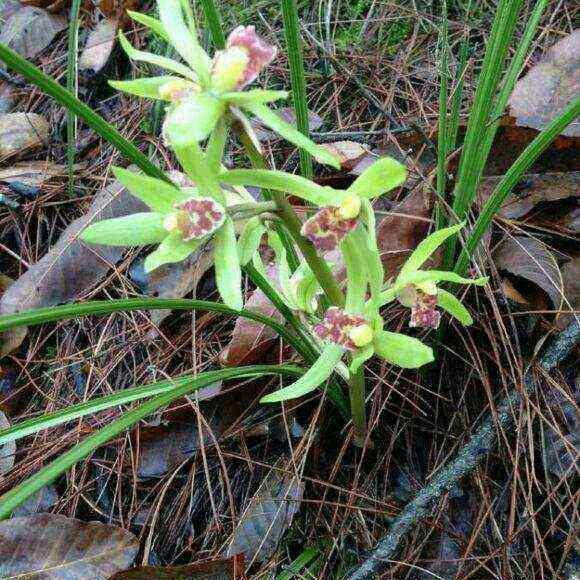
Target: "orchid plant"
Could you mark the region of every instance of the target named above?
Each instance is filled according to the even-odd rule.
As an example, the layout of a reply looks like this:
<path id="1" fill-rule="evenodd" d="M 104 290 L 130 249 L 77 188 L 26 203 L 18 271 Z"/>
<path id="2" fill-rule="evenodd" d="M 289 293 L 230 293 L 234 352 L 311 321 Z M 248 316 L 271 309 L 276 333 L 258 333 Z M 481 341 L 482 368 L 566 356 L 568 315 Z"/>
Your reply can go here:
<path id="1" fill-rule="evenodd" d="M 157 246 L 145 259 L 146 272 L 185 259 L 202 244 L 212 242 L 217 286 L 224 303 L 234 309 L 242 308 L 242 267 L 251 264 L 267 278 L 260 248 L 268 244 L 274 252 L 278 276 L 275 284 L 285 305 L 299 314 L 306 334 L 320 354 L 317 360 L 299 380 L 261 399 L 268 404 L 302 396 L 323 385 L 335 370 L 351 383 L 351 390 L 360 388 L 363 363 L 374 355 L 402 368 L 417 368 L 434 360 L 432 349 L 417 338 L 386 329 L 381 310 L 394 300 L 411 309 L 410 327 L 437 328 L 443 309 L 463 325 L 473 323 L 468 311 L 454 295 L 438 286 L 443 282 L 484 285 L 486 278 L 466 279 L 451 272 L 420 269 L 444 241 L 462 228 L 462 224 L 437 231 L 420 243 L 393 281 L 385 274 L 377 245 L 375 219 L 371 201 L 406 182 L 406 167 L 392 158 L 379 158 L 345 190 L 320 185 L 299 176 L 275 170 L 225 168 L 222 160 L 231 126 L 243 132 L 257 150 L 261 150 L 248 115 L 253 116 L 294 145 L 307 151 L 320 163 L 338 167 L 338 159 L 280 118 L 267 104 L 287 97 L 285 92 L 248 88 L 276 55 L 276 48 L 259 38 L 253 26 L 235 28 L 223 48 L 210 57 L 199 43 L 194 20 L 187 3 L 176 0 L 158 0 L 159 19 L 133 12 L 128 13 L 174 47 L 182 62 L 134 49 L 121 32 L 120 42 L 131 59 L 155 65 L 173 74 L 111 83 L 117 89 L 142 97 L 166 101 L 167 105 L 163 129 L 164 142 L 174 151 L 189 181 L 184 184 L 170 183 L 115 167 L 115 176 L 129 192 L 143 201 L 150 211 L 94 223 L 83 232 L 82 238 L 89 243 L 128 246 Z M 246 191 L 247 186 L 256 186 L 301 198 L 317 209 L 298 229 L 293 224 L 298 218 L 273 201 L 256 202 Z M 345 270 L 345 294 L 331 300 L 321 272 Z M 353 416 L 359 432 L 364 428 L 364 392 L 353 400 Z M 291 269 L 288 258 L 288 238 L 300 263 Z M 279 227 L 292 235 L 282 240 Z"/>

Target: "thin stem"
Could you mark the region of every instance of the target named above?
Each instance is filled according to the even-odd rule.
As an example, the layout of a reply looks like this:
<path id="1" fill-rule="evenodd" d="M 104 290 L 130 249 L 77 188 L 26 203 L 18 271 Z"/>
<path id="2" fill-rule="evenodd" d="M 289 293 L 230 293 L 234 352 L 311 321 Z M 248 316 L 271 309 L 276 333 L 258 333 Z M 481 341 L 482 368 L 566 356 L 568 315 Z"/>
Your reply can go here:
<path id="1" fill-rule="evenodd" d="M 276 211 L 277 207 L 273 201 L 267 201 L 259 203 L 247 203 L 234 205 L 227 208 L 227 214 L 233 219 L 245 219 L 266 213 L 272 213 Z"/>
<path id="2" fill-rule="evenodd" d="M 349 390 L 350 402 L 354 431 L 354 443 L 359 447 L 364 447 L 367 433 L 365 402 L 365 387 L 364 368 L 362 364 L 356 372 L 351 375 L 349 382 Z"/>

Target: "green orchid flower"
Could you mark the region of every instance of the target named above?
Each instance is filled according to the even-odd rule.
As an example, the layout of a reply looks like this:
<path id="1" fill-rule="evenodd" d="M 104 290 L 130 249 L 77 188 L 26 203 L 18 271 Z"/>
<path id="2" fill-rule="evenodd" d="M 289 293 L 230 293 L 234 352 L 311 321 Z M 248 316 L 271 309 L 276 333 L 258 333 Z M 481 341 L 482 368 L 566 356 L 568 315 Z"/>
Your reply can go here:
<path id="1" fill-rule="evenodd" d="M 163 265 L 182 261 L 213 236 L 214 259 L 217 287 L 225 303 L 232 308 L 242 309 L 241 272 L 234 222 L 227 214 L 224 201 L 199 195 L 198 190 L 192 187 L 179 188 L 171 184 L 148 176 L 136 174 L 121 168 L 113 168 L 114 173 L 118 180 L 130 193 L 144 202 L 151 211 L 101 221 L 91 225 L 82 232 L 81 238 L 88 243 L 118 246 L 158 245 L 156 249 L 146 257 L 144 265 L 146 272 L 150 272 Z"/>
<path id="2" fill-rule="evenodd" d="M 246 116 L 247 112 L 260 119 L 262 123 L 295 145 L 306 150 L 319 162 L 339 167 L 339 163 L 335 156 L 309 139 L 267 107 L 267 103 L 287 98 L 288 92 L 255 89 L 244 90 L 276 56 L 276 48 L 259 39 L 253 26 L 241 26 L 232 31 L 223 50 L 217 51 L 212 58 L 203 50 L 198 40 L 194 22 L 188 10 L 180 0 L 158 0 L 159 20 L 143 14 L 129 11 L 130 16 L 173 46 L 185 63 L 135 49 L 121 31 L 119 35 L 121 45 L 131 60 L 145 62 L 164 69 L 174 74 L 126 81 L 110 81 L 111 85 L 117 89 L 137 96 L 165 101 L 169 104 L 163 126 L 163 135 L 168 144 L 176 148 L 184 148 L 208 138 L 222 117 L 228 113 L 243 123 L 259 150 L 259 143 Z"/>

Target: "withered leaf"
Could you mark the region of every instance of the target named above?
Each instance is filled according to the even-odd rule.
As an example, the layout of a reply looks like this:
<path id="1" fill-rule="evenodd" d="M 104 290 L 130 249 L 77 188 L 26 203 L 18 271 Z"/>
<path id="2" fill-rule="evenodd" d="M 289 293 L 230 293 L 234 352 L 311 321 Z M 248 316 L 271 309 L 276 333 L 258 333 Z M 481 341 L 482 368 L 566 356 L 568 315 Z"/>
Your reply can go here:
<path id="1" fill-rule="evenodd" d="M 13 284 L 7 290 L 0 301 L 0 314 L 9 314 L 31 309 L 55 305 L 75 300 L 85 291 L 91 288 L 101 280 L 109 268 L 122 257 L 125 249 L 117 247 L 98 246 L 86 244 L 79 239 L 80 232 L 91 222 L 146 210 L 145 205 L 129 193 L 116 181 L 99 193 L 85 215 L 72 222 L 63 232 L 56 243 L 43 258 L 33 265 Z M 7 331 L 5 340 L 10 343 L 11 331 Z M 19 345 L 11 343 L 12 349 Z"/>
<path id="2" fill-rule="evenodd" d="M 85 46 L 80 56 L 78 65 L 79 71 L 91 71 L 96 74 L 100 72 L 105 66 L 112 52 L 116 40 L 117 32 L 119 25 L 117 20 L 112 18 L 105 18 L 98 23 L 88 36 Z"/>
<path id="3" fill-rule="evenodd" d="M 93 580 L 105 580 L 118 571 L 126 569 L 133 562 L 139 546 L 137 538 L 129 532 L 121 528 L 96 522 L 86 522 L 56 514 L 39 514 L 33 516 L 11 519 L 0 522 L 0 577 L 7 579 L 21 577 L 50 579 L 63 578 L 89 578 Z"/>
<path id="4" fill-rule="evenodd" d="M 47 161 L 30 161 L 14 164 L 0 171 L 0 181 L 8 183 L 16 182 L 20 182 L 32 187 L 39 187 L 51 179 L 65 175 L 66 169 L 64 165 L 53 164 Z"/>
<path id="5" fill-rule="evenodd" d="M 503 205 L 499 213 L 503 217 L 510 219 L 520 218 L 528 213 L 539 203 L 545 201 L 550 202 L 580 195 L 580 171 L 575 172 L 535 174 L 526 176 L 518 186 L 516 191 L 510 195 Z M 481 204 L 489 197 L 502 178 L 498 177 L 486 177 L 482 179 L 480 186 Z"/>
<path id="6" fill-rule="evenodd" d="M 377 241 L 385 271 L 386 278 L 392 278 L 396 275 L 410 254 L 428 233 L 433 203 L 432 195 L 423 192 L 420 188 L 416 188 L 381 219 L 380 213 L 377 217 Z"/>
<path id="7" fill-rule="evenodd" d="M 0 116 L 0 159 L 4 159 L 41 146 L 48 141 L 50 128 L 48 123 L 44 117 L 35 113 L 29 113 L 20 112 L 16 113 L 9 113 Z"/>
<path id="8" fill-rule="evenodd" d="M 26 58 L 31 59 L 44 50 L 59 32 L 65 29 L 67 25 L 66 20 L 63 16 L 52 14 L 41 8 L 30 6 L 22 6 L 15 10 L 2 26 L 0 33 L 0 42 L 6 45 Z M 1 61 L 0 68 L 5 68 L 5 64 Z"/>
<path id="9" fill-rule="evenodd" d="M 15 461 L 16 445 L 16 441 L 11 441 L 0 446 L 0 476 L 8 472 L 13 466 Z M 2 410 L 0 410 L 0 431 L 9 428 L 10 424 L 6 416 Z"/>
<path id="10" fill-rule="evenodd" d="M 353 169 L 361 159 L 364 156 L 369 154 L 369 148 L 366 146 L 360 143 L 352 141 L 336 141 L 338 142 L 326 143 L 321 145 L 336 157 L 340 162 L 341 168 L 349 171 Z"/>
<path id="11" fill-rule="evenodd" d="M 282 475 L 273 469 L 264 480 L 241 515 L 231 543 L 227 551 L 228 556 L 244 553 L 249 566 L 255 561 L 264 562 L 268 560 L 275 551 L 283 535 L 290 526 L 295 515 L 299 510 L 304 490 L 304 486 L 297 475 Z"/>
<path id="12" fill-rule="evenodd" d="M 563 298 L 563 286 L 561 273 L 553 254 L 542 244 L 536 239 L 529 237 L 510 237 L 501 243 L 494 253 L 493 257 L 497 268 L 501 270 L 505 270 L 516 276 L 524 278 L 532 282 L 544 290 L 549 296 L 554 306 L 559 309 Z"/>
<path id="13" fill-rule="evenodd" d="M 574 99 L 580 94 L 580 28 L 561 40 L 548 50 L 540 62 L 533 67 L 528 74 L 517 82 L 509 102 L 512 114 L 520 125 L 541 129 L 559 114 Z M 577 118 L 562 133 L 571 136 L 580 136 L 580 123 Z"/>
<path id="14" fill-rule="evenodd" d="M 245 577 L 243 558 L 237 557 L 216 560 L 175 567 L 144 567 L 127 570 L 114 575 L 110 580 L 241 580 Z"/>

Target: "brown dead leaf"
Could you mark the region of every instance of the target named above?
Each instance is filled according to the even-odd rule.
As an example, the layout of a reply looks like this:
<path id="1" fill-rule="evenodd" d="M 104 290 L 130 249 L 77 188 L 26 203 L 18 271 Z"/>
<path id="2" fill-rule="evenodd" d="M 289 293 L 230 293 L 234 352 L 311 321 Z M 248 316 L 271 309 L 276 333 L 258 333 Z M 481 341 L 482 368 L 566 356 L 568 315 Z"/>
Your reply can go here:
<path id="1" fill-rule="evenodd" d="M 541 129 L 557 116 L 570 102 L 580 94 L 580 28 L 554 45 L 544 56 L 541 61 L 530 70 L 527 75 L 518 81 L 510 98 L 511 113 L 520 125 Z M 573 136 L 580 137 L 580 123 L 577 119 L 565 129 L 563 134 Z"/>
<path id="2" fill-rule="evenodd" d="M 10 441 L 0 446 L 0 476 L 8 472 L 13 466 L 15 461 L 16 447 L 16 441 Z M 10 426 L 8 419 L 2 410 L 0 410 L 0 431 L 9 428 Z M 0 570 L 1 568 L 1 562 L 0 564 Z"/>
<path id="3" fill-rule="evenodd" d="M 39 114 L 19 112 L 20 113 L 10 113 L 0 116 L 0 159 L 4 159 L 41 146 L 48 141 L 50 129 L 49 125 L 45 118 Z"/>
<path id="4" fill-rule="evenodd" d="M 342 169 L 350 171 L 354 168 L 363 156 L 368 155 L 370 151 L 368 147 L 357 142 L 351 141 L 337 141 L 339 142 L 325 143 L 321 145 L 323 147 L 338 158 Z"/>
<path id="5" fill-rule="evenodd" d="M 220 362 L 226 366 L 236 366 L 244 364 L 251 364 L 261 359 L 264 354 L 276 339 L 277 335 L 274 330 L 259 322 L 240 317 L 236 321 L 230 341 L 220 356 Z M 261 290 L 255 290 L 246 302 L 245 309 L 275 318 L 276 320 L 281 321 L 282 317 L 272 303 Z M 277 279 L 277 275 L 270 268 L 269 277 L 270 281 Z"/>
<path id="6" fill-rule="evenodd" d="M 538 204 L 544 201 L 551 202 L 572 197 L 578 197 L 580 193 L 580 171 L 564 173 L 552 173 L 527 175 L 517 187 L 516 191 L 510 195 L 503 205 L 499 213 L 503 218 L 514 219 L 522 217 L 528 213 Z M 480 186 L 481 203 L 484 204 L 503 177 L 487 177 L 482 179 Z"/>
<path id="7" fill-rule="evenodd" d="M 395 277 L 403 264 L 422 239 L 426 238 L 431 222 L 431 214 L 433 206 L 433 199 L 431 195 L 423 192 L 420 188 L 415 188 L 403 201 L 398 204 L 382 218 L 377 215 L 377 241 L 385 271 L 386 278 Z"/>
<path id="8" fill-rule="evenodd" d="M 66 18 L 59 15 L 51 14 L 44 9 L 32 6 L 22 6 L 14 11 L 2 26 L 0 33 L 0 42 L 6 45 L 26 58 L 31 59 L 47 48 L 57 34 L 66 28 L 67 24 Z M 5 68 L 5 64 L 0 61 L 0 68 Z"/>
<path id="9" fill-rule="evenodd" d="M 67 168 L 63 165 L 53 164 L 47 161 L 30 161 L 11 165 L 10 167 L 0 170 L 0 182 L 4 182 L 8 183 L 19 182 L 31 187 L 39 187 L 48 181 L 54 178 L 64 176 Z"/>
<path id="10" fill-rule="evenodd" d="M 130 566 L 136 556 L 139 546 L 137 538 L 129 532 L 121 528 L 96 522 L 86 522 L 56 514 L 41 514 L 28 517 L 13 518 L 0 522 L 0 578 L 40 578 L 45 579 L 84 578 L 94 580 L 106 580 L 113 574 Z"/>
<path id="11" fill-rule="evenodd" d="M 0 81 L 0 116 L 10 112 L 15 104 L 17 92 L 16 88 L 11 83 L 4 81 Z"/>
<path id="12" fill-rule="evenodd" d="M 98 0 L 98 4 L 101 11 L 106 17 L 121 20 L 127 18 L 127 10 L 134 10 L 139 4 L 139 0 Z"/>
<path id="13" fill-rule="evenodd" d="M 526 279 L 543 289 L 547 293 L 555 307 L 559 308 L 562 302 L 563 290 L 562 275 L 553 254 L 542 244 L 536 239 L 529 237 L 511 237 L 502 242 L 500 246 L 495 250 L 493 257 L 497 268 Z"/>
<path id="14" fill-rule="evenodd" d="M 297 475 L 282 475 L 276 470 L 272 470 L 264 480 L 241 515 L 226 555 L 231 556 L 243 553 L 250 567 L 254 561 L 266 562 L 275 551 L 281 538 L 289 527 L 295 515 L 299 509 L 305 487 Z"/>
<path id="15" fill-rule="evenodd" d="M 63 232 L 56 243 L 43 258 L 29 268 L 5 293 L 0 301 L 0 314 L 9 314 L 31 309 L 55 305 L 72 301 L 99 282 L 114 263 L 122 257 L 126 249 L 109 246 L 88 245 L 79 240 L 79 234 L 89 223 L 113 217 L 118 217 L 147 209 L 142 202 L 129 194 L 119 183 L 115 181 L 99 193 L 85 215 L 72 222 Z M 8 341 L 14 348 L 14 342 L 10 339 L 13 331 L 7 331 Z"/>
<path id="16" fill-rule="evenodd" d="M 245 578 L 243 557 L 236 556 L 232 558 L 215 560 L 204 562 L 200 562 L 184 566 L 172 567 L 146 567 L 136 568 L 115 574 L 110 580 L 242 580 Z"/>
<path id="17" fill-rule="evenodd" d="M 86 44 L 80 56 L 78 65 L 79 71 L 91 71 L 95 74 L 99 73 L 105 66 L 112 52 L 116 39 L 119 26 L 118 20 L 111 18 L 105 18 L 98 23 L 93 30 L 89 33 Z"/>
<path id="18" fill-rule="evenodd" d="M 557 320 L 557 324 L 560 329 L 566 327 L 573 317 L 578 318 L 578 314 L 580 310 L 580 256 L 564 264 L 561 271 L 563 280 L 565 301 L 564 299 L 561 309 L 565 312 L 571 312 L 574 314 L 560 314 Z"/>

